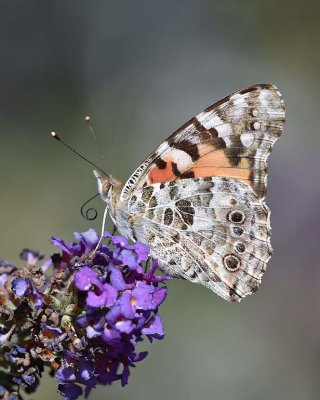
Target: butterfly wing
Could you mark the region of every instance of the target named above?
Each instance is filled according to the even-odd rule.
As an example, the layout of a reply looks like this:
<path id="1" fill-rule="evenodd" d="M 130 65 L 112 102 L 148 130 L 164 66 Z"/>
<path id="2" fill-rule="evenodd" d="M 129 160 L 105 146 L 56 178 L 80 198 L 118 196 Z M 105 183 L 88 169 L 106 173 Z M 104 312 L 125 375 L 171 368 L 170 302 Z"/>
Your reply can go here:
<path id="1" fill-rule="evenodd" d="M 237 92 L 217 102 L 193 118 L 174 133 L 154 152 L 144 161 L 129 179 L 124 187 L 121 195 L 122 199 L 126 198 L 135 190 L 149 184 L 173 181 L 186 178 L 220 176 L 238 179 L 251 186 L 257 195 L 262 198 L 266 195 L 267 159 L 275 142 L 282 133 L 285 117 L 284 103 L 281 94 L 273 84 L 257 84 Z"/>
<path id="2" fill-rule="evenodd" d="M 239 91 L 217 102 L 190 120 L 163 143 L 145 160 L 128 180 L 121 193 L 120 200 L 128 209 L 133 239 L 149 244 L 152 256 L 160 261 L 162 268 L 171 275 L 202 283 L 228 301 L 238 301 L 258 288 L 272 251 L 270 241 L 269 211 L 263 200 L 266 194 L 267 160 L 275 142 L 282 133 L 285 117 L 284 104 L 280 93 L 274 85 L 260 84 Z"/>
<path id="3" fill-rule="evenodd" d="M 203 284 L 228 301 L 239 301 L 245 296 L 254 292 L 259 285 L 272 251 L 270 241 L 269 211 L 263 202 L 248 185 L 239 180 L 231 178 L 212 177 L 212 178 L 190 178 L 147 186 L 134 192 L 130 197 L 128 205 L 130 215 L 135 216 L 132 226 L 137 240 L 149 244 L 152 256 L 160 261 L 162 269 L 173 276 L 180 277 Z"/>

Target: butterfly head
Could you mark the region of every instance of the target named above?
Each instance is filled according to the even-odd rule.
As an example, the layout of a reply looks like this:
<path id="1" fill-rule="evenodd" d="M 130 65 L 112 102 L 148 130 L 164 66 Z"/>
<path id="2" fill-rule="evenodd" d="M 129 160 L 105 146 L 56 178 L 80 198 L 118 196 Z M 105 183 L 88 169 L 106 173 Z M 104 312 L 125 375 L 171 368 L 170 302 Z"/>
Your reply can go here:
<path id="1" fill-rule="evenodd" d="M 114 189 L 119 190 L 120 190 L 122 186 L 120 182 L 114 178 L 109 174 L 106 174 L 101 171 L 97 170 L 93 170 L 94 174 L 97 180 L 98 186 L 98 190 L 100 194 L 102 199 L 106 202 L 108 202 Z"/>

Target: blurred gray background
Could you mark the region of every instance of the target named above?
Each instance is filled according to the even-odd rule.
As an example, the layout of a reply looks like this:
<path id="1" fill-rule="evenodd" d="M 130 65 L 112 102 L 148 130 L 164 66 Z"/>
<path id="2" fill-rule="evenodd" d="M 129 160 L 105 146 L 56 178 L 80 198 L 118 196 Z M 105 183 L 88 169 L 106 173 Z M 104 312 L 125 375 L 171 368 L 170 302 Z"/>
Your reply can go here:
<path id="1" fill-rule="evenodd" d="M 270 158 L 268 204 L 272 210 L 272 221 L 274 254 L 259 292 L 239 304 L 228 304 L 204 288 L 181 280 L 169 283 L 169 296 L 161 312 L 167 335 L 164 341 L 141 346 L 151 353 L 133 372 L 128 386 L 124 389 L 118 384 L 96 390 L 92 398 L 120 400 L 169 399 L 183 400 L 320 399 L 320 326 L 319 203 L 320 189 L 319 166 L 319 77 L 320 64 L 319 45 L 319 1 L 238 0 L 158 1 L 57 1 L 1 1 L 0 32 L 0 91 L 1 257 L 17 262 L 20 250 L 27 246 L 51 255 L 50 235 L 57 235 L 71 241 L 73 231 L 82 231 L 92 227 L 100 229 L 100 218 L 93 222 L 82 220 L 79 211 L 81 204 L 97 190 L 91 168 L 48 136 L 53 129 L 82 153 L 121 179 L 126 179 L 142 160 L 173 131 L 205 107 L 229 93 L 251 84 L 261 82 L 275 83 L 283 93 L 287 108 L 287 125 Z M 58 399 L 55 381 L 48 378 L 33 399 Z M 98 140 L 93 141 L 83 121 L 86 114 L 90 114 Z M 98 199 L 94 204 L 101 212 L 104 204 Z"/>

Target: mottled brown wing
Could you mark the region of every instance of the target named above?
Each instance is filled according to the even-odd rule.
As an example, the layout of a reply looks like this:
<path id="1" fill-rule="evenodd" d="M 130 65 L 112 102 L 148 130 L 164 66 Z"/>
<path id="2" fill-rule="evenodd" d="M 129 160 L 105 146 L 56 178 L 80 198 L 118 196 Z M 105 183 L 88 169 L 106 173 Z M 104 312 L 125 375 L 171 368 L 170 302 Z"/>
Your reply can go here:
<path id="1" fill-rule="evenodd" d="M 134 192 L 128 200 L 128 210 L 131 216 L 132 223 L 131 227 L 137 240 L 150 246 L 151 255 L 159 260 L 161 268 L 170 275 L 203 284 L 228 301 L 238 301 L 257 290 L 272 252 L 270 241 L 269 211 L 264 203 L 249 186 L 239 180 L 229 178 L 214 177 L 210 178 L 192 178 L 150 185 Z"/>
<path id="2" fill-rule="evenodd" d="M 218 176 L 238 179 L 250 185 L 258 196 L 262 198 L 266 195 L 267 159 L 275 142 L 281 135 L 285 119 L 285 109 L 281 94 L 273 84 L 256 84 L 228 96 L 209 107 L 189 121 L 173 134 L 154 152 L 144 161 L 129 179 L 122 192 L 122 198 L 128 197 L 131 192 L 147 185 L 195 177 L 203 177 Z"/>

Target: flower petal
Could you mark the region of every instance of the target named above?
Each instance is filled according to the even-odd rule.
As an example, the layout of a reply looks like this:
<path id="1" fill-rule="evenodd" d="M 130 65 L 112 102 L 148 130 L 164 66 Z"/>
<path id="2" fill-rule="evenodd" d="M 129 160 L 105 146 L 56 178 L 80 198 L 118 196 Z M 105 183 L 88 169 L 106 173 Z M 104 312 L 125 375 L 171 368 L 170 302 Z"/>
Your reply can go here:
<path id="1" fill-rule="evenodd" d="M 103 336 L 104 341 L 110 344 L 116 342 L 118 342 L 121 338 L 121 334 L 112 328 L 106 325 L 104 329 Z"/>
<path id="2" fill-rule="evenodd" d="M 97 280 L 98 275 L 95 271 L 88 267 L 85 266 L 80 269 L 79 270 L 75 275 L 74 281 L 77 288 L 84 291 L 88 291 Z"/>
<path id="3" fill-rule="evenodd" d="M 30 286 L 30 282 L 25 279 L 21 278 L 16 278 L 18 279 L 13 280 L 11 284 L 12 289 L 16 296 L 20 297 L 24 297 L 27 293 Z"/>
<path id="4" fill-rule="evenodd" d="M 166 299 L 167 293 L 167 288 L 163 287 L 159 288 L 156 288 L 153 294 L 153 304 L 157 307 Z"/>
<path id="5" fill-rule="evenodd" d="M 118 290 L 114 288 L 114 287 L 107 283 L 106 282 L 103 286 L 103 290 L 105 294 L 106 292 L 106 297 L 105 306 L 109 307 L 113 306 L 118 296 Z"/>
<path id="6" fill-rule="evenodd" d="M 137 242 L 132 245 L 132 247 L 138 258 L 137 259 L 138 264 L 147 260 L 149 255 L 150 249 L 148 245 Z"/>
<path id="7" fill-rule="evenodd" d="M 116 322 L 115 327 L 118 331 L 122 333 L 126 333 L 128 334 L 132 332 L 132 331 L 135 327 L 131 320 L 124 320 L 124 319 Z"/>
<path id="8" fill-rule="evenodd" d="M 121 253 L 118 258 L 122 261 L 123 265 L 128 267 L 131 270 L 135 270 L 138 266 L 137 257 L 135 254 L 128 250 L 124 249 Z"/>
<path id="9" fill-rule="evenodd" d="M 89 290 L 86 301 L 89 306 L 92 307 L 97 308 L 104 307 L 107 298 L 107 294 L 103 291 L 98 295 L 94 292 Z"/>
<path id="10" fill-rule="evenodd" d="M 132 291 L 132 296 L 134 303 L 134 304 L 137 309 L 148 310 L 155 308 L 152 301 L 152 296 L 154 288 L 146 283 L 142 281 L 138 282 L 137 286 Z"/>
<path id="11" fill-rule="evenodd" d="M 121 236 L 113 236 L 112 240 L 113 244 L 123 248 L 124 247 L 128 245 L 128 241 L 125 237 Z"/>
<path id="12" fill-rule="evenodd" d="M 164 331 L 162 322 L 160 317 L 156 315 L 150 320 L 142 330 L 142 333 L 148 335 L 157 335 L 158 338 L 164 336 Z"/>
<path id="13" fill-rule="evenodd" d="M 113 287 L 120 291 L 123 291 L 127 289 L 128 287 L 128 286 L 125 281 L 122 273 L 120 269 L 115 267 L 111 269 L 110 282 Z"/>
<path id="14" fill-rule="evenodd" d="M 86 254 L 94 249 L 98 243 L 99 239 L 99 237 L 97 233 L 94 229 L 90 229 L 85 232 L 82 233 L 74 232 L 74 237 L 84 244 L 85 248 L 85 254 Z"/>

